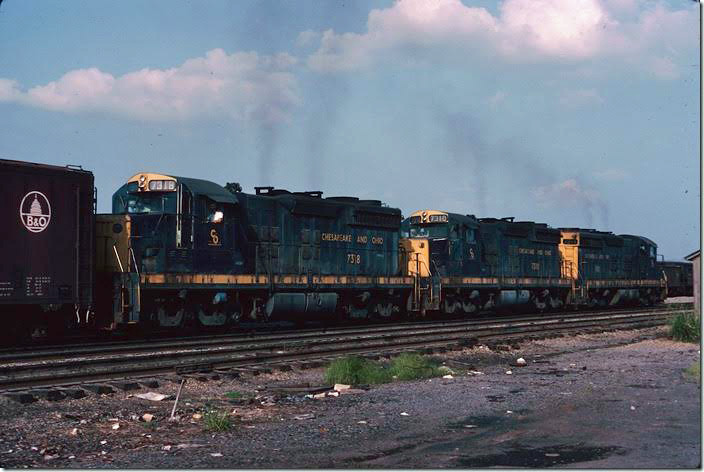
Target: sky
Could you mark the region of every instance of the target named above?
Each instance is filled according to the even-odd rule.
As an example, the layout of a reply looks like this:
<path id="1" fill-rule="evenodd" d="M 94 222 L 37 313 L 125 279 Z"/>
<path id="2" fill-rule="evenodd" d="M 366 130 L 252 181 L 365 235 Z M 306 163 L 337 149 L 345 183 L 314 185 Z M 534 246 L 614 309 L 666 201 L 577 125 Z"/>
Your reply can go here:
<path id="1" fill-rule="evenodd" d="M 582 227 L 650 237 L 667 260 L 679 260 L 700 246 L 700 91 L 699 4 L 690 0 L 222 0 L 122 0 L 4 0 L 0 5 L 0 157 L 59 165 L 76 164 L 93 171 L 98 192 L 98 212 L 110 212 L 111 194 L 133 174 L 146 171 L 241 184 L 248 193 L 261 184 L 295 191 L 322 190 L 325 196 L 347 195 L 381 200 L 405 214 L 428 208 L 486 217 L 512 216 L 558 227 Z"/>

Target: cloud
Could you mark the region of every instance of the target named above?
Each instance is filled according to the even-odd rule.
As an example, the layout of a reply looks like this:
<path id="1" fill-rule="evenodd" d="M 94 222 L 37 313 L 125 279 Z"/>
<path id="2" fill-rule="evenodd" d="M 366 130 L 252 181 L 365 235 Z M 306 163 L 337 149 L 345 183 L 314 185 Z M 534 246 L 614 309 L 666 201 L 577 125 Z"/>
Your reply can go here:
<path id="1" fill-rule="evenodd" d="M 21 103 L 39 108 L 64 112 L 95 112 L 110 113 L 137 119 L 161 121 L 190 119 L 201 116 L 225 116 L 235 119 L 262 122 L 279 122 L 287 119 L 290 111 L 300 103 L 296 78 L 291 71 L 297 60 L 288 54 L 262 56 L 252 52 L 238 52 L 229 55 L 221 49 L 212 49 L 204 57 L 190 58 L 178 67 L 167 69 L 142 69 L 117 77 L 96 68 L 72 70 L 53 82 L 21 91 L 17 82 L 0 78 L 0 101 Z"/>
<path id="2" fill-rule="evenodd" d="M 655 77 L 666 80 L 672 79 L 676 79 L 681 75 L 677 66 L 671 59 L 666 57 L 653 57 L 649 63 L 649 68 Z"/>
<path id="3" fill-rule="evenodd" d="M 506 92 L 500 90 L 495 93 L 495 94 L 488 98 L 487 97 L 487 102 L 490 106 L 495 107 L 504 102 L 506 99 L 508 95 Z"/>
<path id="4" fill-rule="evenodd" d="M 559 103 L 564 106 L 571 107 L 578 107 L 592 105 L 598 105 L 604 103 L 603 99 L 597 91 L 593 89 L 579 89 L 575 90 L 568 90 L 562 92 L 559 99 Z"/>
<path id="5" fill-rule="evenodd" d="M 669 45 L 668 57 L 691 38 L 696 29 L 696 8 L 672 11 L 658 3 L 652 8 L 636 11 L 632 2 L 621 0 L 503 0 L 497 17 L 484 8 L 467 6 L 459 0 L 397 0 L 390 8 L 372 10 L 368 16 L 366 33 L 339 33 L 329 30 L 322 33 L 317 50 L 308 59 L 308 65 L 317 71 L 330 72 L 360 69 L 387 62 L 389 56 L 407 62 L 425 51 L 436 50 L 430 57 L 469 61 L 477 53 L 508 62 L 528 62 L 554 61 L 578 64 L 602 57 L 622 57 L 633 61 L 637 57 L 649 58 L 665 44 Z M 618 21 L 611 12 L 627 14 L 627 21 Z M 314 37 L 306 32 L 306 41 Z"/>
<path id="6" fill-rule="evenodd" d="M 309 30 L 307 30 L 300 33 L 299 34 L 296 40 L 296 46 L 301 47 L 306 47 L 316 43 L 320 40 L 321 36 L 320 32 Z"/>
<path id="7" fill-rule="evenodd" d="M 6 101 L 15 100 L 22 95 L 19 89 L 19 85 L 16 81 L 8 79 L 0 79 L 0 101 Z"/>

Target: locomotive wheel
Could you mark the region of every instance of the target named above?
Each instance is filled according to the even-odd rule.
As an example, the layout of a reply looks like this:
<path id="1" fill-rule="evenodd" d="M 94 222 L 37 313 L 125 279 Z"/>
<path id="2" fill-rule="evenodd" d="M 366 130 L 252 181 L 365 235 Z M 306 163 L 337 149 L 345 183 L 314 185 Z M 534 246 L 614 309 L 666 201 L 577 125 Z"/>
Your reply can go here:
<path id="1" fill-rule="evenodd" d="M 200 304 L 196 307 L 195 311 L 198 322 L 201 327 L 207 327 L 222 326 L 226 324 L 228 317 L 224 307 L 220 307 L 209 309 Z"/>
<path id="2" fill-rule="evenodd" d="M 187 317 L 185 308 L 181 307 L 177 309 L 170 310 L 163 304 L 159 304 L 156 308 L 154 317 L 160 327 L 173 328 L 181 328 L 185 326 L 186 319 Z"/>
<path id="3" fill-rule="evenodd" d="M 399 311 L 397 306 L 396 306 L 391 302 L 383 302 L 383 301 L 376 304 L 374 308 L 374 318 L 385 321 L 390 320 L 394 318 L 394 314 Z"/>
<path id="4" fill-rule="evenodd" d="M 236 326 L 242 319 L 243 315 L 243 311 L 241 305 L 237 304 L 233 304 L 227 311 L 229 316 L 228 317 L 228 323 L 233 326 Z"/>

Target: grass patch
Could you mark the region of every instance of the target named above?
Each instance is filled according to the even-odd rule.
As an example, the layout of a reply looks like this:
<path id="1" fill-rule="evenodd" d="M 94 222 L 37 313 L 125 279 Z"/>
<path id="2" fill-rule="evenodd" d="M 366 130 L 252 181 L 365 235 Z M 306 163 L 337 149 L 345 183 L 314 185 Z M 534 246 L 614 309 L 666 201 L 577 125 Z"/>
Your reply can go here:
<path id="1" fill-rule="evenodd" d="M 393 359 L 390 368 L 392 376 L 400 380 L 410 380 L 434 377 L 443 375 L 437 364 L 424 356 L 414 353 L 404 353 Z"/>
<path id="2" fill-rule="evenodd" d="M 697 382 L 701 381 L 700 380 L 701 375 L 700 370 L 700 362 L 696 362 L 693 364 L 684 371 L 686 375 L 691 376 Z"/>
<path id="3" fill-rule="evenodd" d="M 229 391 L 224 394 L 225 397 L 229 399 L 236 400 L 243 398 L 246 396 L 244 393 L 236 391 Z"/>
<path id="4" fill-rule="evenodd" d="M 433 361 L 421 355 L 414 353 L 404 353 L 392 359 L 389 367 L 373 361 L 358 357 L 347 357 L 334 360 L 327 368 L 325 372 L 325 381 L 330 384 L 340 383 L 352 385 L 369 384 L 378 384 L 390 382 L 394 380 L 412 380 L 440 376 L 446 373 Z"/>
<path id="5" fill-rule="evenodd" d="M 231 430 L 232 424 L 229 414 L 226 412 L 222 412 L 215 410 L 208 410 L 203 414 L 204 428 L 210 431 L 221 432 Z"/>
<path id="6" fill-rule="evenodd" d="M 682 312 L 673 317 L 670 322 L 670 332 L 671 336 L 674 340 L 679 341 L 698 343 L 700 339 L 701 329 L 699 316 L 695 315 L 694 312 Z"/>
<path id="7" fill-rule="evenodd" d="M 330 384 L 338 383 L 351 385 L 370 384 L 378 384 L 391 381 L 391 374 L 389 370 L 377 363 L 360 357 L 345 357 L 333 361 L 327 368 L 325 372 L 325 381 Z"/>

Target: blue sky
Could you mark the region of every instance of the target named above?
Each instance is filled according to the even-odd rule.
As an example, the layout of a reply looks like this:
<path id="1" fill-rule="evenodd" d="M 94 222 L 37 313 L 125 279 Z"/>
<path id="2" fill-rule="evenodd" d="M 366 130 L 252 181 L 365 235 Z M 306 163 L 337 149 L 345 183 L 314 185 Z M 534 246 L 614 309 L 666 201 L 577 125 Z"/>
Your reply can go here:
<path id="1" fill-rule="evenodd" d="M 92 1 L 4 0 L 0 8 L 0 157 L 56 164 L 78 164 L 95 172 L 100 212 L 108 212 L 111 193 L 133 174 L 145 170 L 209 179 L 221 183 L 238 180 L 248 192 L 257 184 L 379 199 L 408 213 L 425 208 L 546 222 L 552 226 L 580 226 L 651 237 L 668 259 L 678 259 L 699 247 L 699 4 L 682 0 L 542 0 L 262 1 Z"/>

